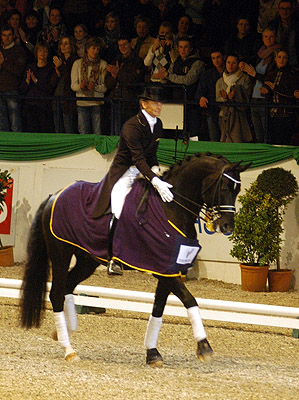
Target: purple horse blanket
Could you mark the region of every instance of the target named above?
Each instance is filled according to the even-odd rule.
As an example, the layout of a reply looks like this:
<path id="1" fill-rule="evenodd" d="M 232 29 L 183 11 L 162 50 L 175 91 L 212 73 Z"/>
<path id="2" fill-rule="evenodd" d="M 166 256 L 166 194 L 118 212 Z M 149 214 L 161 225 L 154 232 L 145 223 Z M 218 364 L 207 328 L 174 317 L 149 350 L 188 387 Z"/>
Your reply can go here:
<path id="1" fill-rule="evenodd" d="M 136 181 L 127 197 L 115 231 L 113 245 L 113 258 L 135 269 L 149 272 L 164 276 L 176 276 L 185 275 L 187 270 L 192 264 L 201 248 L 196 239 L 189 239 L 168 220 L 154 189 L 150 185 L 146 200 L 140 203 L 144 190 L 144 180 L 140 179 Z M 76 246 L 84 250 L 103 261 L 107 261 L 107 252 L 108 230 L 111 214 L 95 219 L 91 216 L 98 199 L 102 184 L 79 181 L 64 189 L 59 193 L 53 205 L 50 226 L 52 234 L 58 239 Z"/>

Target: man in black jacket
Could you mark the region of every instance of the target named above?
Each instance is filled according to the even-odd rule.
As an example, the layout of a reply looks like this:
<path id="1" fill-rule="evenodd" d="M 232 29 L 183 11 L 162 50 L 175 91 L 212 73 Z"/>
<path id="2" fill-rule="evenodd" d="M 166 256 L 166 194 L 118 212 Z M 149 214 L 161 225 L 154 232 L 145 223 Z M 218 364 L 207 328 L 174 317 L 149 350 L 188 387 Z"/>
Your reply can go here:
<path id="1" fill-rule="evenodd" d="M 118 150 L 109 171 L 104 180 L 99 199 L 98 205 L 94 211 L 94 218 L 99 217 L 106 213 L 111 205 L 112 217 L 109 228 L 108 245 L 108 274 L 122 274 L 122 270 L 112 261 L 112 246 L 113 236 L 117 221 L 121 213 L 125 198 L 129 192 L 136 176 L 140 173 L 151 182 L 160 195 L 164 202 L 169 202 L 173 200 L 173 195 L 170 190 L 172 186 L 158 177 L 159 173 L 159 169 L 157 157 L 157 151 L 159 138 L 163 136 L 162 122 L 159 118 L 162 109 L 161 96 L 161 89 L 158 87 L 147 87 L 140 97 L 140 105 L 141 111 L 125 123 L 122 129 Z"/>
<path id="2" fill-rule="evenodd" d="M 279 4 L 279 16 L 270 22 L 269 25 L 275 30 L 277 42 L 287 51 L 289 58 L 288 64 L 293 67 L 298 67 L 299 61 L 299 24 L 298 17 L 294 11 L 294 0 L 281 0 Z"/>
<path id="3" fill-rule="evenodd" d="M 0 61 L 0 93 L 14 96 L 18 95 L 18 88 L 26 66 L 26 54 L 22 47 L 14 42 L 13 37 L 13 28 L 9 25 L 1 27 Z M 0 131 L 22 131 L 22 126 L 20 105 L 17 99 L 10 98 L 4 99 L 0 99 Z"/>
<path id="4" fill-rule="evenodd" d="M 107 64 L 107 73 L 105 79 L 105 84 L 109 92 L 109 96 L 114 99 L 119 99 L 119 94 L 122 100 L 120 104 L 121 108 L 120 112 L 116 114 L 117 120 L 115 126 L 115 134 L 119 135 L 121 125 L 138 112 L 138 103 L 136 94 L 140 93 L 139 90 L 140 89 L 139 85 L 144 81 L 145 71 L 145 67 L 143 61 L 133 50 L 131 44 L 131 40 L 125 36 L 121 36 L 118 40 L 118 46 L 120 54 L 116 59 L 113 65 Z M 133 102 L 135 98 L 137 102 Z"/>
<path id="5" fill-rule="evenodd" d="M 212 63 L 212 67 L 205 70 L 200 76 L 200 77 L 195 95 L 195 100 L 199 102 L 200 107 L 206 110 L 207 121 L 210 141 L 219 141 L 221 134 L 218 119 L 219 121 L 219 108 L 216 106 L 212 106 L 208 103 L 216 103 L 216 83 L 222 76 L 223 72 L 225 68 L 225 62 L 224 51 L 220 48 L 213 48 L 210 55 Z"/>
<path id="6" fill-rule="evenodd" d="M 179 55 L 175 61 L 171 65 L 167 72 L 164 68 L 161 77 L 168 80 L 172 84 L 178 85 L 178 88 L 173 89 L 173 99 L 177 100 L 178 102 L 184 99 L 184 95 L 183 87 L 185 87 L 187 98 L 190 102 L 194 101 L 194 97 L 198 80 L 205 68 L 204 64 L 200 59 L 198 55 L 198 51 L 193 49 L 192 38 L 185 36 L 178 39 L 178 49 Z M 198 137 L 200 129 L 200 115 L 197 105 L 187 104 L 186 111 L 186 120 L 185 127 L 193 140 L 198 140 Z"/>

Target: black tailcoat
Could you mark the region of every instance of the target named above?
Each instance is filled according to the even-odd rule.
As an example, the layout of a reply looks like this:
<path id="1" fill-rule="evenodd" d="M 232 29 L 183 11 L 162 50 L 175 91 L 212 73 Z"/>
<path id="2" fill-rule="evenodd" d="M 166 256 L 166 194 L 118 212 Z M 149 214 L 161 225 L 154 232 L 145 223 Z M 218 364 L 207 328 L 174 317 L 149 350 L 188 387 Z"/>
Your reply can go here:
<path id="1" fill-rule="evenodd" d="M 149 180 L 156 176 L 151 170 L 151 166 L 158 165 L 157 152 L 159 138 L 163 136 L 163 129 L 161 120 L 157 118 L 157 122 L 154 127 L 154 132 L 152 133 L 148 122 L 142 112 L 139 113 L 127 121 L 122 128 L 118 150 L 109 171 L 105 177 L 99 199 L 98 204 L 93 213 L 94 218 L 102 216 L 106 212 L 110 205 L 110 198 L 112 189 L 114 185 L 123 174 L 128 170 L 130 166 L 136 166 L 143 176 Z"/>

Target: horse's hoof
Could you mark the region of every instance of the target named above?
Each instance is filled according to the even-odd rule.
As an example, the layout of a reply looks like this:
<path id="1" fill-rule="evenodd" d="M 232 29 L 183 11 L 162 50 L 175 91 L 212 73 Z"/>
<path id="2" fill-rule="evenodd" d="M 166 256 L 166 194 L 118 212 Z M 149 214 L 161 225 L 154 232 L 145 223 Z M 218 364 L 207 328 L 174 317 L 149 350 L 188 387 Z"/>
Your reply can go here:
<path id="1" fill-rule="evenodd" d="M 204 340 L 199 341 L 197 345 L 197 353 L 196 353 L 198 358 L 201 362 L 205 362 L 208 363 L 212 362 L 213 356 L 213 351 L 207 339 L 202 339 Z"/>
<path id="2" fill-rule="evenodd" d="M 111 260 L 110 260 L 107 265 L 107 271 L 108 275 L 123 275 L 123 271 L 121 266 L 113 262 L 115 261 Z"/>
<path id="3" fill-rule="evenodd" d="M 52 334 L 52 338 L 54 341 L 58 341 L 58 337 L 57 332 L 55 329 Z"/>
<path id="4" fill-rule="evenodd" d="M 70 353 L 65 356 L 65 360 L 68 362 L 70 362 L 79 361 L 80 359 L 80 358 L 76 352 L 71 352 L 73 353 Z"/>
<path id="5" fill-rule="evenodd" d="M 146 360 L 146 364 L 152 367 L 162 367 L 163 363 L 163 359 L 161 355 L 156 348 L 152 348 L 154 349 L 148 349 L 147 352 Z"/>

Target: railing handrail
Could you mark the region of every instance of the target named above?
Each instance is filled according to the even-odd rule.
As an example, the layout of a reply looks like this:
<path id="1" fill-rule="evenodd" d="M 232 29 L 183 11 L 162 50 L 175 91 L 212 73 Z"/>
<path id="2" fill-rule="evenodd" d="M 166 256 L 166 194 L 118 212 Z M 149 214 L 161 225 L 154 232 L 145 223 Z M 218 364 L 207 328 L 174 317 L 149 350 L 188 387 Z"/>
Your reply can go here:
<path id="1" fill-rule="evenodd" d="M 138 103 L 138 99 L 137 96 L 133 97 L 122 97 L 122 88 L 134 87 L 135 88 L 139 87 L 152 86 L 152 84 L 136 83 L 133 84 L 127 83 L 125 84 L 120 84 L 118 88 L 118 94 L 117 98 L 105 97 L 99 97 L 95 96 L 91 97 L 63 96 L 43 96 L 35 97 L 24 94 L 7 94 L 4 92 L 0 92 L 0 99 L 29 100 L 41 100 L 50 101 L 56 105 L 57 116 L 56 125 L 60 132 L 60 120 L 59 116 L 62 101 L 70 101 L 74 102 L 81 101 L 85 102 L 94 101 L 99 101 L 110 104 L 111 108 L 111 129 L 110 133 L 114 135 L 114 121 L 115 109 L 124 103 Z M 294 97 L 294 103 L 286 104 L 268 102 L 266 99 L 257 103 L 252 101 L 239 103 L 241 102 L 228 101 L 224 102 L 214 102 L 210 101 L 207 110 L 214 108 L 227 107 L 248 107 L 246 108 L 264 107 L 266 111 L 272 108 L 299 109 L 299 103 Z M 199 109 L 199 112 L 206 110 L 200 106 L 198 101 L 187 99 L 187 89 L 186 85 L 176 84 L 161 84 L 161 87 L 169 89 L 174 88 L 182 90 L 182 98 L 180 101 L 172 99 L 164 99 L 164 102 L 170 104 L 179 104 L 184 107 L 183 114 L 184 115 L 183 122 L 183 130 L 186 130 L 187 105 L 198 105 Z M 266 113 L 266 125 L 268 118 L 268 113 Z"/>

